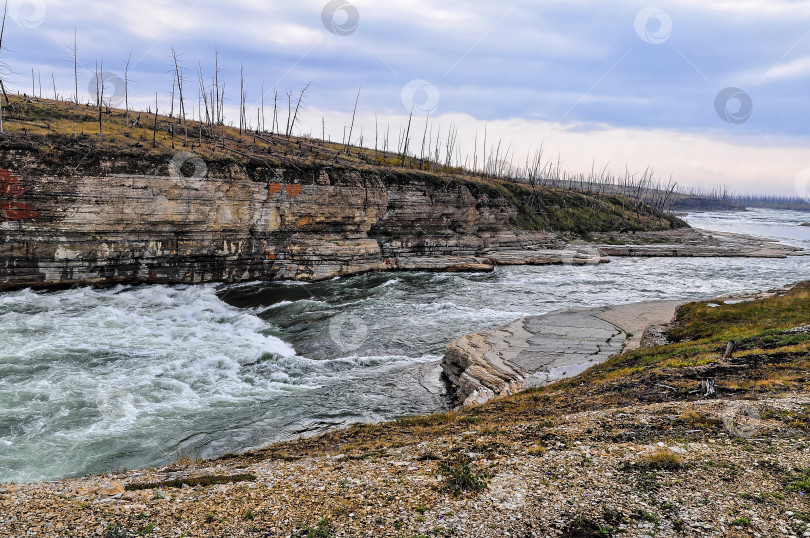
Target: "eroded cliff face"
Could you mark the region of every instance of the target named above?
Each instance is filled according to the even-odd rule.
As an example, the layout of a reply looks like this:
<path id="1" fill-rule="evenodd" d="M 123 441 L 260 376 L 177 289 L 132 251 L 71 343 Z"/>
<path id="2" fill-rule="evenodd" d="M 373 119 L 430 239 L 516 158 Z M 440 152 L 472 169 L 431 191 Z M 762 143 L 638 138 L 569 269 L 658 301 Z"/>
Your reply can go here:
<path id="1" fill-rule="evenodd" d="M 518 211 L 504 199 L 472 194 L 468 187 L 458 182 L 438 185 L 430 180 L 387 178 L 378 173 L 325 169 L 304 171 L 277 168 L 261 180 L 235 169 L 218 177 L 124 175 L 61 177 L 43 175 L 30 177 L 19 171 L 0 169 L 0 288 L 67 286 L 75 284 L 231 282 L 282 279 L 316 280 L 369 271 L 392 269 L 418 269 L 487 268 L 487 260 L 474 258 L 485 250 L 548 241 L 544 234 L 515 235 L 509 224 Z"/>

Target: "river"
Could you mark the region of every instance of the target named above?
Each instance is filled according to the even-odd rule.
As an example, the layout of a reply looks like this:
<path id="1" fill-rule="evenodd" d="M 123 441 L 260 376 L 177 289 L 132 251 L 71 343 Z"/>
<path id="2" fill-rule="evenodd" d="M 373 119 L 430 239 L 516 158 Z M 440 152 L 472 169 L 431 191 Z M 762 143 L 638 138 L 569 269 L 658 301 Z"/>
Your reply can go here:
<path id="1" fill-rule="evenodd" d="M 810 278 L 810 258 L 794 257 L 786 259 L 617 258 L 600 266 L 500 267 L 491 274 L 377 273 L 313 284 L 282 283 L 229 285 L 120 287 L 104 290 L 78 289 L 56 292 L 19 291 L 0 294 L 0 482 L 41 480 L 164 464 L 181 457 L 211 457 L 357 422 L 372 422 L 447 409 L 447 402 L 433 373 L 446 345 L 456 337 L 517 319 L 567 307 L 596 306 L 656 299 L 688 299 L 777 286 Z M 810 215 L 797 212 L 760 210 L 746 212 L 689 214 L 685 220 L 697 227 L 770 237 L 810 249 L 810 228 L 799 227 Z"/>

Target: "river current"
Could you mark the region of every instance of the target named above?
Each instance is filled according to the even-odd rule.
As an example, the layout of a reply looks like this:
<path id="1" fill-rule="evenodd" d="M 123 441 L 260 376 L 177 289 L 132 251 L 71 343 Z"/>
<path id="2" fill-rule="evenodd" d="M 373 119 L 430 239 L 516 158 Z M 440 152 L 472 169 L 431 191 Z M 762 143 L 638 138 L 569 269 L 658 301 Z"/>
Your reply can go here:
<path id="1" fill-rule="evenodd" d="M 810 257 L 792 257 L 787 259 L 699 258 L 618 258 L 599 266 L 501 267 L 489 274 L 396 273 L 372 274 L 312 284 L 258 283 L 231 285 L 117 287 L 109 290 L 78 289 L 56 292 L 20 291 L 0 294 L 0 482 L 39 480 L 164 464 L 181 457 L 211 457 L 356 422 L 374 422 L 447 409 L 447 401 L 435 379 L 435 365 L 447 344 L 461 335 L 561 308 L 605 305 L 657 299 L 698 299 L 725 293 L 764 289 L 810 278 Z M 798 226 L 810 219 L 807 213 L 759 210 L 746 212 L 692 214 L 685 218 L 695 227 L 772 237 L 810 250 L 810 228 Z"/>

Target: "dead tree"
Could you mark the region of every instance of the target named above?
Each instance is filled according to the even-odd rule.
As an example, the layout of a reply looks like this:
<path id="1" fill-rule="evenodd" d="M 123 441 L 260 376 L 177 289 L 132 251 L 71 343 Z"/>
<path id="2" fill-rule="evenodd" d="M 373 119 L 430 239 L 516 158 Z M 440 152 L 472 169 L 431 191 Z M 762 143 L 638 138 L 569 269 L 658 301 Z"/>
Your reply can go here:
<path id="1" fill-rule="evenodd" d="M 178 57 L 175 49 L 172 47 L 172 56 L 174 61 L 179 99 L 180 112 L 184 131 L 184 146 L 187 146 L 188 142 L 188 133 L 186 121 L 186 117 L 183 94 L 183 80 L 182 71 L 179 66 Z"/>
<path id="2" fill-rule="evenodd" d="M 261 106 L 260 129 L 263 134 L 266 128 L 265 123 L 265 91 L 264 80 L 261 87 Z"/>
<path id="3" fill-rule="evenodd" d="M 359 98 L 361 90 L 359 87 L 354 108 L 351 125 L 350 127 L 348 139 L 346 142 L 346 147 L 347 153 L 351 143 L 352 133 L 356 115 L 357 106 L 359 102 Z"/>
<path id="4" fill-rule="evenodd" d="M 409 116 L 409 120 L 403 143 L 402 156 L 402 166 L 405 165 L 408 148 L 409 138 L 410 129 L 413 115 L 413 106 Z"/>
<path id="5" fill-rule="evenodd" d="M 296 124 L 301 103 L 304 97 L 305 93 L 309 87 L 311 83 L 308 83 L 302 90 L 297 101 L 297 102 L 293 116 L 292 123 L 290 128 L 290 132 L 288 134 L 288 138 L 291 136 L 292 130 Z"/>
<path id="6" fill-rule="evenodd" d="M 2 24 L 0 24 L 0 55 L 2 55 L 2 46 L 6 20 L 7 14 L 8 3 L 6 2 L 3 15 Z M 9 104 L 9 100 L 1 75 L 0 77 L 0 89 L 2 89 L 3 96 L 7 105 Z M 2 104 L 0 104 L 0 133 L 3 133 L 3 127 Z M 0 71 L 6 67 L 1 60 L 0 63 Z"/>
<path id="7" fill-rule="evenodd" d="M 274 85 L 274 105 L 273 122 L 271 126 L 271 134 L 278 133 L 278 93 Z"/>
<path id="8" fill-rule="evenodd" d="M 76 107 L 79 105 L 78 86 L 78 80 L 77 47 L 77 31 L 75 27 L 74 28 L 73 56 L 74 76 L 74 85 L 75 95 L 74 93 Z"/>
<path id="9" fill-rule="evenodd" d="M 124 79 L 125 85 L 125 100 L 126 120 L 126 131 L 127 135 L 129 134 L 130 122 L 129 118 L 128 97 L 128 71 L 131 60 L 132 53 L 131 51 L 126 64 L 125 71 L 125 75 Z"/>
<path id="10" fill-rule="evenodd" d="M 170 111 L 169 118 L 173 118 L 174 108 L 174 102 L 176 83 L 176 74 L 173 74 L 172 81 L 172 88 L 170 104 Z"/>
<path id="11" fill-rule="evenodd" d="M 156 91 L 155 97 L 155 101 L 156 103 L 154 120 L 153 135 L 153 148 L 157 147 L 156 146 L 156 136 L 158 125 L 158 94 Z"/>
<path id="12" fill-rule="evenodd" d="M 244 68 L 243 64 L 240 64 L 240 100 L 239 123 L 239 131 L 240 135 L 242 134 L 245 117 L 244 106 L 245 108 L 244 77 Z"/>
<path id="13" fill-rule="evenodd" d="M 292 114 L 291 95 L 292 95 L 290 91 L 287 91 L 288 105 L 287 125 L 285 131 L 285 136 L 290 137 L 291 127 L 290 123 Z"/>
<path id="14" fill-rule="evenodd" d="M 211 125 L 211 119 L 209 111 L 208 99 L 208 95 L 206 91 L 205 86 L 204 79 L 200 63 L 198 61 L 198 70 L 199 90 L 205 109 L 205 121 L 206 125 Z M 202 124 L 202 109 L 200 112 L 200 121 Z"/>
<path id="15" fill-rule="evenodd" d="M 102 109 L 102 105 L 104 90 L 104 86 L 103 75 L 99 75 L 98 62 L 96 64 L 96 93 L 98 112 L 99 133 L 100 143 L 103 143 L 103 130 Z M 103 59 L 102 57 L 101 68 L 103 74 Z"/>

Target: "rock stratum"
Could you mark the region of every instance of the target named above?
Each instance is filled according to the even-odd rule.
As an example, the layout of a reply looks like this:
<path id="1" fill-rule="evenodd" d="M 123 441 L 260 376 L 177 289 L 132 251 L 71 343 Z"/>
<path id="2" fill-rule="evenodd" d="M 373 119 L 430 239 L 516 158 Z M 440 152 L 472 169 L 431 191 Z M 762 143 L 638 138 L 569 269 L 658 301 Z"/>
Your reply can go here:
<path id="1" fill-rule="evenodd" d="M 559 311 L 539 316 L 524 317 L 505 326 L 486 330 L 458 338 L 447 347 L 442 363 L 443 374 L 454 402 L 460 407 L 481 404 L 497 397 L 514 394 L 522 390 L 545 385 L 561 379 L 575 376 L 625 350 L 637 348 L 648 327 L 669 323 L 681 301 L 655 301 L 607 307 Z"/>
<path id="2" fill-rule="evenodd" d="M 541 206 L 527 225 L 526 208 L 507 189 L 416 173 L 320 167 L 269 170 L 259 174 L 245 174 L 235 165 L 219 170 L 218 177 L 186 177 L 181 174 L 119 174 L 112 164 L 108 175 L 66 176 L 22 173 L 0 167 L 0 286 L 4 289 L 27 287 L 39 288 L 126 283 L 194 283 L 260 280 L 318 280 L 372 271 L 399 270 L 488 271 L 498 264 L 592 264 L 609 261 L 607 255 L 632 256 L 725 255 L 788 255 L 790 250 L 775 248 L 773 244 L 723 240 L 685 227 L 675 219 L 634 220 L 619 209 L 617 200 L 599 210 L 613 220 L 593 225 L 607 234 L 612 227 L 640 228 L 639 236 L 619 232 L 629 240 L 619 247 L 611 231 L 612 244 L 568 244 L 566 232 L 540 231 L 536 216 L 565 211 L 553 191 L 546 194 L 547 214 Z M 645 232 L 644 226 L 660 229 Z"/>
<path id="3" fill-rule="evenodd" d="M 0 171 L 0 285 L 45 287 L 58 284 L 108 284 L 120 282 L 189 283 L 282 279 L 316 280 L 369 271 L 393 269 L 491 269 L 493 263 L 476 255 L 489 248 L 521 248 L 549 241 L 547 234 L 515 234 L 507 224 L 517 211 L 502 201 L 477 199 L 462 185 L 439 191 L 417 180 L 407 185 L 389 185 L 378 175 L 349 171 L 335 178 L 322 169 L 305 183 L 280 170 L 277 177 L 263 182 L 237 176 L 224 179 L 164 176 L 114 175 L 103 177 L 30 177 L 4 169 Z"/>
<path id="4" fill-rule="evenodd" d="M 494 252 L 533 252 L 531 263 L 587 263 L 590 257 L 573 252 L 552 251 L 538 256 L 536 250 L 560 248 L 560 241 L 547 233 L 516 224 L 527 209 L 504 189 L 416 173 L 315 166 L 248 170 L 235 163 L 208 163 L 189 154 L 181 159 L 196 166 L 188 178 L 161 158 L 152 175 L 117 173 L 134 167 L 126 162 L 134 156 L 98 157 L 92 168 L 98 175 L 48 175 L 27 153 L 13 150 L 3 154 L 3 161 L 17 164 L 17 168 L 0 168 L 0 285 L 5 288 L 66 286 L 75 284 L 235 282 L 249 280 L 317 280 L 371 271 L 396 270 L 491 270 L 495 262 L 488 255 Z M 672 222 L 659 220 L 659 226 L 669 228 Z"/>

